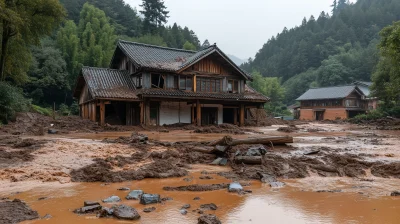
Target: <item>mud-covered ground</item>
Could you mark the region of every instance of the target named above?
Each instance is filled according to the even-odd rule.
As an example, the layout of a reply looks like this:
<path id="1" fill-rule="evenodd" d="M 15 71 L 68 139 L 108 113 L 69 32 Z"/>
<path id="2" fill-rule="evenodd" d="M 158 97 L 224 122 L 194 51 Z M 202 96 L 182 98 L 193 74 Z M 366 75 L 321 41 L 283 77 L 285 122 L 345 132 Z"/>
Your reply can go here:
<path id="1" fill-rule="evenodd" d="M 219 157 L 227 158 L 226 170 L 212 173 L 236 181 L 260 180 L 260 174 L 270 175 L 284 182 L 299 179 L 298 186 L 303 178 L 312 178 L 316 182 L 323 182 L 324 177 L 337 178 L 348 177 L 368 183 L 379 181 L 383 178 L 400 178 L 400 130 L 378 130 L 380 126 L 340 123 L 295 123 L 262 127 L 251 127 L 241 128 L 231 125 L 226 125 L 198 128 L 190 126 L 176 126 L 153 129 L 134 128 L 128 132 L 123 132 L 118 128 L 110 128 L 106 131 L 118 130 L 118 132 L 107 132 L 103 129 L 96 129 L 92 122 L 83 122 L 81 128 L 74 130 L 77 125 L 76 120 L 71 124 L 65 120 L 54 125 L 60 131 L 56 136 L 45 133 L 41 136 L 36 136 L 36 124 L 27 125 L 22 133 L 22 123 L 11 124 L 0 129 L 0 193 L 13 194 L 29 190 L 38 186 L 55 187 L 69 185 L 78 182 L 119 182 L 149 178 L 165 178 L 178 177 L 190 179 L 191 168 L 196 164 L 209 164 Z M 199 152 L 196 148 L 210 148 L 209 143 L 230 134 L 233 138 L 249 138 L 284 135 L 294 136 L 294 143 L 286 146 L 262 145 L 242 145 L 230 147 L 227 152 L 218 155 Z M 252 165 L 235 162 L 235 155 L 244 154 L 252 147 L 264 147 L 266 151 L 261 160 L 261 164 Z M 333 191 L 330 189 L 314 188 L 304 182 L 304 186 L 312 190 Z M 41 127 L 46 126 L 51 120 L 45 121 L 41 118 Z M 11 133 L 12 127 L 17 127 L 19 131 Z M 196 186 L 201 189 L 208 189 L 209 186 Z M 216 189 L 226 188 L 226 185 L 219 185 Z M 206 172 L 203 179 L 207 179 Z M 333 185 L 326 185 L 333 189 Z M 183 186 L 182 190 L 189 189 Z M 398 189 L 385 189 L 389 191 Z"/>

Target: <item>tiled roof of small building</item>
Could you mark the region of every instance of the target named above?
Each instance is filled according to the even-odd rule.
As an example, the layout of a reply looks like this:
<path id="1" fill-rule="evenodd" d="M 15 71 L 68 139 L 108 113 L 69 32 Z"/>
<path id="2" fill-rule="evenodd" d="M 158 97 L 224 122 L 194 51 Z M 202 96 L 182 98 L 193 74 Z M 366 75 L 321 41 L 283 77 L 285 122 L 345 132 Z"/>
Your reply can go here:
<path id="1" fill-rule="evenodd" d="M 304 100 L 311 100 L 330 99 L 339 99 L 347 97 L 350 94 L 356 89 L 360 90 L 356 86 L 352 85 L 347 86 L 328 87 L 322 88 L 318 88 L 310 89 L 298 98 L 297 100 L 301 101 Z"/>
<path id="2" fill-rule="evenodd" d="M 182 69 L 196 62 L 200 59 L 212 53 L 217 52 L 229 62 L 232 66 L 236 68 L 239 73 L 243 74 L 246 79 L 251 79 L 251 75 L 245 72 L 227 57 L 215 44 L 205 48 L 198 51 L 193 51 L 157 46 L 139 43 L 120 40 L 118 43 L 118 46 L 128 57 L 142 68 L 147 69 L 152 69 L 165 71 L 170 72 L 177 72 Z"/>
<path id="3" fill-rule="evenodd" d="M 82 74 L 88 86 L 90 92 L 93 98 L 111 98 L 134 99 L 138 99 L 138 98 L 134 91 L 135 89 L 134 85 L 131 80 L 129 72 L 127 71 L 103 68 L 83 67 L 82 70 Z"/>

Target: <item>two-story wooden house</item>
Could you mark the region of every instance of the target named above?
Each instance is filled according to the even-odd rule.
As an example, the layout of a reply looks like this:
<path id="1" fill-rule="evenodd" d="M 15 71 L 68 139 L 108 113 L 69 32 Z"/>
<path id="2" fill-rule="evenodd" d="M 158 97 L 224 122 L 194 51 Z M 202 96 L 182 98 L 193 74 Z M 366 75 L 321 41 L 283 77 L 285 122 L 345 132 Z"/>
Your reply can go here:
<path id="1" fill-rule="evenodd" d="M 357 85 L 349 85 L 347 86 L 343 86 L 319 88 L 310 89 L 297 99 L 300 103 L 300 120 L 331 120 L 351 118 L 361 113 L 366 113 L 368 105 L 366 97 Z"/>
<path id="2" fill-rule="evenodd" d="M 192 51 L 162 47 L 125 41 L 119 41 L 109 68 L 101 68 L 85 67 L 81 70 L 73 96 L 79 100 L 81 116 L 102 123 L 136 125 L 142 124 L 147 125 L 166 125 L 178 123 L 190 123 L 202 125 L 228 123 L 244 125 L 247 108 L 262 108 L 269 98 L 248 88 L 245 84 L 253 78 L 235 64 L 215 45 L 196 51 Z"/>

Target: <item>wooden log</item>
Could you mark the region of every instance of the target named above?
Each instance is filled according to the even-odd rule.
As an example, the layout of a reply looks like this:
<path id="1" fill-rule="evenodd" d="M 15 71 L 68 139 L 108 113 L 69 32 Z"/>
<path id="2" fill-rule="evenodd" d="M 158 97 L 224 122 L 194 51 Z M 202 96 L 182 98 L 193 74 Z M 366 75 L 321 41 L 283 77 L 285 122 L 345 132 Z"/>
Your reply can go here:
<path id="1" fill-rule="evenodd" d="M 270 144 L 277 145 L 281 145 L 289 143 L 293 143 L 293 137 L 287 136 L 283 136 L 267 137 L 259 138 L 239 139 L 235 140 L 230 136 L 225 136 L 221 139 L 210 143 L 209 146 L 211 146 L 222 145 L 220 146 L 226 145 L 233 146 L 245 144 L 266 144 L 266 145 Z"/>
<path id="2" fill-rule="evenodd" d="M 236 156 L 235 159 L 235 163 L 240 164 L 242 163 L 247 164 L 262 164 L 262 157 L 260 156 Z"/>
<path id="3" fill-rule="evenodd" d="M 190 150 L 193 151 L 209 154 L 213 154 L 214 148 L 212 147 L 194 147 Z"/>

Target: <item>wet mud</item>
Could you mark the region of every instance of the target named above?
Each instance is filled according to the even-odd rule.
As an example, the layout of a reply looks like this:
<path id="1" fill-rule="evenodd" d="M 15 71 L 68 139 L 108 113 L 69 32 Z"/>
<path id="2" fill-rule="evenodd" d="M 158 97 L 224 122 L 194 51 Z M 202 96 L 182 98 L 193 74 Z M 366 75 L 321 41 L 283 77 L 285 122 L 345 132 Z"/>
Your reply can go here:
<path id="1" fill-rule="evenodd" d="M 20 200 L 16 199 L 15 199 L 11 201 L 0 201 L 0 223 L 9 224 L 14 223 L 18 223 L 27 220 L 39 219 L 39 213 L 35 211 L 30 208 L 30 207 Z"/>

